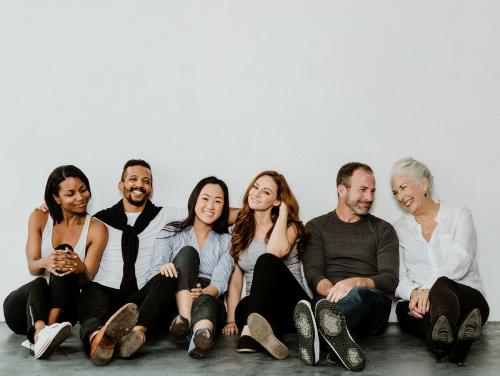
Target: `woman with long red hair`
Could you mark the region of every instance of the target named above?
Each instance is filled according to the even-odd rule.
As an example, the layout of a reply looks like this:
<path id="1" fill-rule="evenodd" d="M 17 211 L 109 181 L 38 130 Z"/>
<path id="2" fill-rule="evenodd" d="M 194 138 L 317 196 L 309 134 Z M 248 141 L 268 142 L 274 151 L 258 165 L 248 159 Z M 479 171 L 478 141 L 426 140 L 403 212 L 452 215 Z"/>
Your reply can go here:
<path id="1" fill-rule="evenodd" d="M 228 299 L 228 321 L 222 332 L 227 335 L 241 333 L 237 348 L 238 352 L 254 352 L 264 347 L 275 359 L 285 359 L 288 355 L 288 349 L 280 339 L 284 333 L 295 332 L 293 314 L 296 303 L 303 299 L 310 300 L 303 282 L 297 245 L 306 240 L 307 230 L 299 218 L 299 206 L 284 176 L 274 171 L 263 171 L 254 178 L 245 193 L 242 206 L 233 228 L 231 254 L 235 261 L 235 268 L 230 279 Z M 240 300 L 244 276 L 246 283 L 246 296 Z"/>

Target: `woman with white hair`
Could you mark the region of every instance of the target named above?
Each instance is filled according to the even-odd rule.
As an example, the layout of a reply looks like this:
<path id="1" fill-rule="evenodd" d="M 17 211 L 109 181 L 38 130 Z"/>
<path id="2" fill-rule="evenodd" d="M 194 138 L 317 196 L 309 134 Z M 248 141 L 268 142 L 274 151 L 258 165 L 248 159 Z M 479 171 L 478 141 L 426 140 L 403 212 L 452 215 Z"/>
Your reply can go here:
<path id="1" fill-rule="evenodd" d="M 470 210 L 464 207 L 433 200 L 432 195 L 432 176 L 428 168 L 422 163 L 411 158 L 406 158 L 395 163 L 391 173 L 391 183 L 394 196 L 403 209 L 408 212 L 394 224 L 400 241 L 400 279 L 395 294 L 400 300 L 395 309 L 401 329 L 405 332 L 425 339 L 430 348 L 440 360 L 445 355 L 452 362 L 463 365 L 472 343 L 479 337 L 489 314 L 489 309 L 482 286 L 476 254 L 476 234 Z"/>

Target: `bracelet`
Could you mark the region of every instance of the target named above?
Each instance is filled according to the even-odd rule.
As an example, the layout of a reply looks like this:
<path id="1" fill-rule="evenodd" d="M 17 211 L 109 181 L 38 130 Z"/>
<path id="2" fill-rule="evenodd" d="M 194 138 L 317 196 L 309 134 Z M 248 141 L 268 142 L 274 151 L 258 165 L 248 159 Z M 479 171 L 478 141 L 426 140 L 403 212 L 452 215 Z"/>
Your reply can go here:
<path id="1" fill-rule="evenodd" d="M 235 325 L 235 321 L 228 321 L 227 320 L 226 325 Z"/>

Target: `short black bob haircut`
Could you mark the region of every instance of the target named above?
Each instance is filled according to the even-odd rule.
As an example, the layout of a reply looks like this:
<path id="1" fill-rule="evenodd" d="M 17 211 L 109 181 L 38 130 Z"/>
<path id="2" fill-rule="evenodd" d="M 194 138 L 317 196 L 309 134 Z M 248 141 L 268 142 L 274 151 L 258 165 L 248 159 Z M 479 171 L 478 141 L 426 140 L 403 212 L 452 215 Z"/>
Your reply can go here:
<path id="1" fill-rule="evenodd" d="M 55 201 L 54 196 L 58 195 L 60 187 L 58 186 L 67 178 L 72 177 L 79 178 L 86 186 L 91 197 L 91 191 L 89 181 L 85 174 L 77 167 L 73 165 L 63 165 L 54 169 L 48 178 L 45 190 L 44 199 L 48 207 L 50 215 L 52 218 L 55 224 L 61 223 L 63 219 L 62 210 L 59 204 Z"/>

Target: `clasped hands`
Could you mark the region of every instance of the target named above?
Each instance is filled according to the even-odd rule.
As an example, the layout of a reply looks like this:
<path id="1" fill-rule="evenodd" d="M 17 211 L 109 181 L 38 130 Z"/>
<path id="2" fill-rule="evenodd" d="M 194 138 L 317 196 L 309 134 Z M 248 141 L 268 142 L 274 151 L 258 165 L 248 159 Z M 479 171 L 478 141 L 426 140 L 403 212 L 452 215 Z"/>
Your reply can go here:
<path id="1" fill-rule="evenodd" d="M 46 270 L 52 274 L 56 276 L 61 277 L 68 275 L 77 271 L 78 267 L 82 262 L 80 258 L 77 253 L 67 248 L 63 249 L 54 250 L 48 257 Z"/>
<path id="2" fill-rule="evenodd" d="M 408 314 L 418 319 L 422 319 L 429 310 L 430 309 L 429 294 L 430 289 L 414 289 L 410 295 L 409 310 Z"/>

